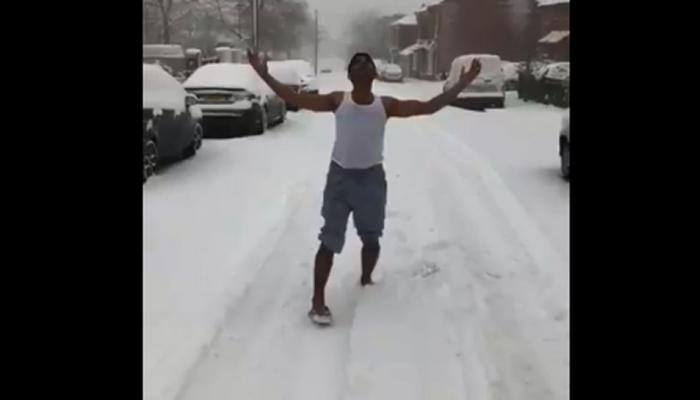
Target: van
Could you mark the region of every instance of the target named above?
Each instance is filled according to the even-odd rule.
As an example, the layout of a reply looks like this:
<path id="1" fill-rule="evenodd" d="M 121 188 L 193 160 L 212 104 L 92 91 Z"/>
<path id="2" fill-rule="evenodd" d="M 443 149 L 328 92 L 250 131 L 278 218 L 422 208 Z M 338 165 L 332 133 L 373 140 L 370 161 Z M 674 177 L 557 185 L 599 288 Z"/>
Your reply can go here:
<path id="1" fill-rule="evenodd" d="M 503 108 L 505 103 L 505 75 L 500 57 L 496 55 L 484 54 L 471 54 L 457 57 L 452 62 L 449 75 L 445 84 L 443 90 L 446 91 L 458 82 L 461 71 L 463 68 L 468 71 L 474 59 L 478 59 L 481 63 L 481 71 L 474 81 L 460 93 L 453 104 L 459 106 L 463 106 L 473 105 L 481 107 L 488 107 Z"/>

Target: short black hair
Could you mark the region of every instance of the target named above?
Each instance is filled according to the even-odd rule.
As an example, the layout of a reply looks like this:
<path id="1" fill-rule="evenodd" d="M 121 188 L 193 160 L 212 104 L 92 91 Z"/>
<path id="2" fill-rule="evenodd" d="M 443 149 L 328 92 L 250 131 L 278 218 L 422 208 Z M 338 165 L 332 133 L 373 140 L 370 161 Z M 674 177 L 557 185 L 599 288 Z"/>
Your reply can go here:
<path id="1" fill-rule="evenodd" d="M 371 56 L 368 53 L 364 52 L 356 52 L 351 58 L 347 69 L 349 72 L 351 68 L 358 58 L 363 56 L 368 58 L 370 62 L 373 66 L 376 71 L 376 65 L 373 60 Z"/>

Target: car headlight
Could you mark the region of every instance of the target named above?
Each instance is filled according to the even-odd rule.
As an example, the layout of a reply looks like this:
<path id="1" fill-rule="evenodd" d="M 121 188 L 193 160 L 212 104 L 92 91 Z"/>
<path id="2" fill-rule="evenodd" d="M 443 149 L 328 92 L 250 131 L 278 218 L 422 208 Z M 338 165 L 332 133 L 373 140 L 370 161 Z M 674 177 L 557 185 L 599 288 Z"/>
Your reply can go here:
<path id="1" fill-rule="evenodd" d="M 246 99 L 242 99 L 234 102 L 232 108 L 238 110 L 246 110 L 251 109 L 253 105 L 251 101 Z"/>

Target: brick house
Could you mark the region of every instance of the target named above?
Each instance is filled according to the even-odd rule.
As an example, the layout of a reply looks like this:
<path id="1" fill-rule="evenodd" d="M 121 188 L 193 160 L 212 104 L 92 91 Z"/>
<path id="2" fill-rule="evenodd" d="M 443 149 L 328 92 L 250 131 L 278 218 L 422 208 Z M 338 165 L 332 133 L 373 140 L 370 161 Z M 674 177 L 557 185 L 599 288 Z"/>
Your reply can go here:
<path id="1" fill-rule="evenodd" d="M 418 39 L 413 45 L 403 48 L 399 53 L 406 58 L 412 57 L 411 76 L 427 79 L 435 79 L 448 72 L 452 62 L 457 56 L 473 53 L 486 53 L 499 55 L 503 60 L 522 60 L 525 56 L 525 49 L 518 41 L 511 27 L 510 20 L 513 16 L 514 10 L 519 10 L 526 6 L 527 0 L 436 0 L 427 2 L 415 13 L 418 26 Z"/>
<path id="2" fill-rule="evenodd" d="M 401 56 L 400 51 L 410 46 L 416 42 L 418 35 L 418 26 L 416 18 L 414 14 L 409 14 L 391 24 L 391 42 L 392 46 L 390 49 L 391 61 L 399 64 L 406 75 L 415 76 L 412 70 L 413 60 L 413 55 Z"/>
<path id="3" fill-rule="evenodd" d="M 569 61 L 569 45 L 570 31 L 569 8 L 569 0 L 539 0 L 538 3 L 539 27 L 540 25 L 538 47 L 537 45 L 538 54 L 543 58 L 556 61 Z"/>

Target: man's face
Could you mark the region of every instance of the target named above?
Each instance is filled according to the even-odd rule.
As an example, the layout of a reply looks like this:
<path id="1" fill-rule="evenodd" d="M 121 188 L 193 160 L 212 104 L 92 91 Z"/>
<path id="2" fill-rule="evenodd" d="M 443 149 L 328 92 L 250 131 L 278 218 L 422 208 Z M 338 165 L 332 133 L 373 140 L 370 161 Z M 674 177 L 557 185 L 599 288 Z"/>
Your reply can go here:
<path id="1" fill-rule="evenodd" d="M 360 55 L 355 58 L 348 72 L 351 80 L 373 80 L 376 76 L 376 71 L 374 66 L 370 58 L 364 55 Z"/>

